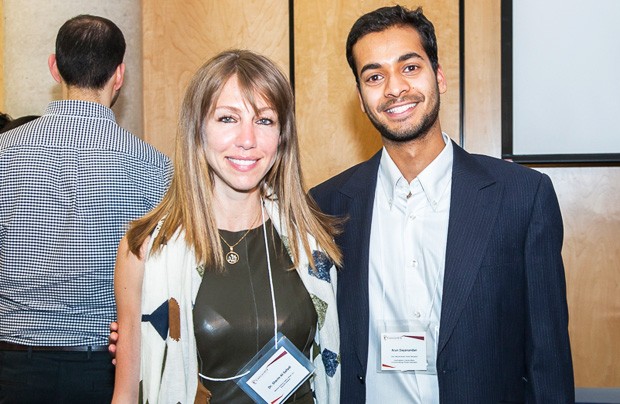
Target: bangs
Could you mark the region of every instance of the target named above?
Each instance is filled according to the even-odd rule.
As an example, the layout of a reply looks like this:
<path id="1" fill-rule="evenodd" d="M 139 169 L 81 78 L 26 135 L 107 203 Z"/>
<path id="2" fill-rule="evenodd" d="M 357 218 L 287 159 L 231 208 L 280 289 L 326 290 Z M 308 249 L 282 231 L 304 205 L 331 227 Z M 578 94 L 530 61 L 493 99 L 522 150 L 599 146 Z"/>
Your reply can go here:
<path id="1" fill-rule="evenodd" d="M 248 73 L 240 70 L 230 77 L 231 78 L 236 77 L 238 82 L 242 97 L 252 108 L 256 114 L 259 112 L 259 102 L 263 101 L 270 108 L 276 111 L 279 121 L 282 111 L 277 108 L 277 93 L 270 82 L 270 80 L 265 78 L 267 74 L 264 72 L 254 72 Z"/>

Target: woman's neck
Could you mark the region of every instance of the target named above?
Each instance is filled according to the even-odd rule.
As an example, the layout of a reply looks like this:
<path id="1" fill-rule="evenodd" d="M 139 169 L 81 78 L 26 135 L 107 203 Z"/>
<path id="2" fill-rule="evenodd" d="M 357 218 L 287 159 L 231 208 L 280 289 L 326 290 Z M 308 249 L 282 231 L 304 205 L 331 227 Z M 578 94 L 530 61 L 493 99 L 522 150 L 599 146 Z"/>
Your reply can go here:
<path id="1" fill-rule="evenodd" d="M 253 194 L 243 198 L 219 198 L 216 194 L 214 208 L 215 219 L 218 229 L 230 231 L 238 231 L 245 230 L 256 227 L 262 223 L 261 200 L 259 194 Z"/>

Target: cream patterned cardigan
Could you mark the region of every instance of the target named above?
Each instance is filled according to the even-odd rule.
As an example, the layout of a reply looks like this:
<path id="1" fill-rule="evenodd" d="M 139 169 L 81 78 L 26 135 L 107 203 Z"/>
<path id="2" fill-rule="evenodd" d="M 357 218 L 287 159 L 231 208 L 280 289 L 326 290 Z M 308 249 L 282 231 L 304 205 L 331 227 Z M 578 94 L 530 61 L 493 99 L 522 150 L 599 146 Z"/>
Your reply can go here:
<path id="1" fill-rule="evenodd" d="M 152 404 L 163 403 L 194 403 L 198 386 L 198 374 L 197 351 L 194 333 L 192 310 L 201 280 L 202 270 L 197 263 L 192 251 L 186 247 L 181 233 L 171 240 L 159 253 L 148 257 L 145 266 L 142 295 L 141 362 L 140 402 Z M 340 387 L 339 327 L 336 306 L 336 269 L 324 253 L 318 250 L 314 238 L 308 236 L 313 253 L 312 257 L 318 270 L 312 270 L 298 238 L 300 249 L 300 264 L 297 271 L 312 300 L 318 315 L 318 326 L 312 355 L 316 371 L 311 380 L 317 404 L 338 404 Z M 265 200 L 264 206 L 276 230 L 286 245 L 291 242 L 280 220 L 277 202 Z"/>

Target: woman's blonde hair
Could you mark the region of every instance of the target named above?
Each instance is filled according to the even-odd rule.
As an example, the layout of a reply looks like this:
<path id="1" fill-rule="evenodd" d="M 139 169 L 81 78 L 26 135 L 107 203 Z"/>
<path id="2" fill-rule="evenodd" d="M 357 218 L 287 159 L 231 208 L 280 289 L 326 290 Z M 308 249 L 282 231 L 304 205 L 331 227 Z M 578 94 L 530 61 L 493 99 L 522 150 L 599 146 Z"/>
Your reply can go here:
<path id="1" fill-rule="evenodd" d="M 205 120 L 211 116 L 223 87 L 231 77 L 236 76 L 243 97 L 256 111 L 257 97 L 261 97 L 276 111 L 280 128 L 280 141 L 274 164 L 259 185 L 262 198 L 277 198 L 282 222 L 290 239 L 295 240 L 294 235 L 301 235 L 302 246 L 290 242 L 290 249 L 294 266 L 299 265 L 300 246 L 310 259 L 312 254 L 306 234 L 311 234 L 318 244 L 338 266 L 341 262 L 341 254 L 333 239 L 338 233 L 338 220 L 320 212 L 316 204 L 304 191 L 301 170 L 294 109 L 294 96 L 288 80 L 272 61 L 265 57 L 247 50 L 230 50 L 218 54 L 203 65 L 196 73 L 187 88 L 181 108 L 177 135 L 173 178 L 169 189 L 159 205 L 148 214 L 132 223 L 127 233 L 129 249 L 139 257 L 140 247 L 161 220 L 165 218 L 161 228 L 153 241 L 152 253 L 157 253 L 178 230 L 183 230 L 186 244 L 193 250 L 198 261 L 207 268 L 224 269 L 224 260 L 213 208 L 213 172 L 207 161 L 206 152 Z"/>

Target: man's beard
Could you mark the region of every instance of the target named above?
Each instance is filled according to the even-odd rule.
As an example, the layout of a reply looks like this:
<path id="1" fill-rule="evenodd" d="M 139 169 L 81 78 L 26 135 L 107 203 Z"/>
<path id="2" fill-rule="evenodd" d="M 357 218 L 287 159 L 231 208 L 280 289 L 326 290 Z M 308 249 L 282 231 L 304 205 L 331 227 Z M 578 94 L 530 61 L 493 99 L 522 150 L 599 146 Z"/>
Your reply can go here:
<path id="1" fill-rule="evenodd" d="M 373 125 L 380 133 L 382 137 L 393 142 L 397 142 L 402 143 L 424 138 L 429 131 L 434 125 L 438 118 L 440 106 L 440 101 L 437 88 L 436 97 L 428 100 L 434 105 L 431 105 L 431 110 L 424 114 L 420 122 L 411 127 L 407 127 L 401 130 L 391 130 L 384 123 L 380 122 L 374 114 L 367 113 L 367 115 Z M 369 106 L 364 103 L 366 111 L 370 111 Z M 383 106 L 380 110 L 386 110 Z"/>

